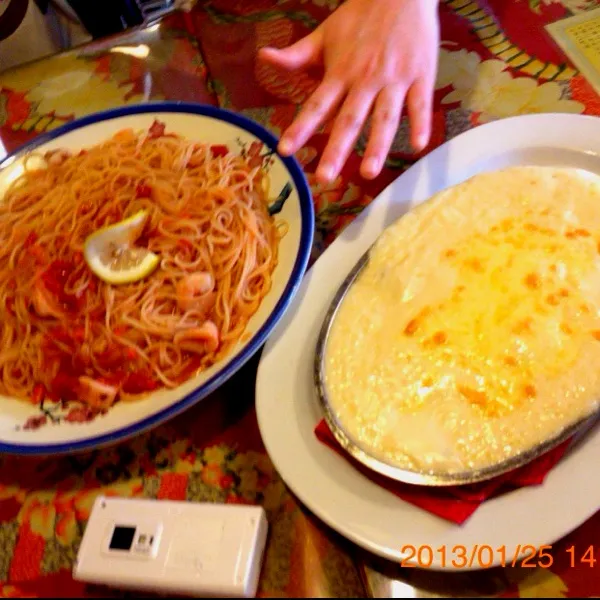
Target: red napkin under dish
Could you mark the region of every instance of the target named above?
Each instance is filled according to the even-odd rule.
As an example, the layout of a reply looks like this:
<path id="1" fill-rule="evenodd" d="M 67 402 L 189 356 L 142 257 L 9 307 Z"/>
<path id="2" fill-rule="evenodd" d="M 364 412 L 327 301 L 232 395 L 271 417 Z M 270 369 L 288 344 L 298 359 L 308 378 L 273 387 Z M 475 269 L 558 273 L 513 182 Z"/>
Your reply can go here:
<path id="1" fill-rule="evenodd" d="M 318 439 L 348 460 L 369 479 L 408 502 L 440 517 L 458 524 L 464 523 L 477 509 L 483 502 L 504 492 L 522 487 L 541 484 L 551 469 L 558 463 L 565 453 L 571 440 L 568 440 L 529 463 L 507 473 L 479 483 L 457 486 L 432 487 L 407 484 L 391 480 L 369 470 L 348 455 L 338 443 L 325 421 L 321 420 L 315 429 L 315 433 Z"/>

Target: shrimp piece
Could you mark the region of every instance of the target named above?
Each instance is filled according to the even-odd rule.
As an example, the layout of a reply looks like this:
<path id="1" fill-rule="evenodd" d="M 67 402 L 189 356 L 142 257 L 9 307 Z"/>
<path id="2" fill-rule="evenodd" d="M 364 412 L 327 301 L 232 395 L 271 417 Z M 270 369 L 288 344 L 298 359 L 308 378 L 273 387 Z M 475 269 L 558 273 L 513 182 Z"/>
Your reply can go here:
<path id="1" fill-rule="evenodd" d="M 219 334 L 218 329 L 214 322 L 206 320 L 201 327 L 190 328 L 176 333 L 173 340 L 176 345 L 185 350 L 200 354 L 216 351 L 219 345 Z"/>
<path id="2" fill-rule="evenodd" d="M 58 150 L 49 151 L 45 153 L 45 158 L 49 165 L 54 166 L 59 166 L 63 164 L 66 160 L 72 156 L 72 154 L 69 150 L 63 149 L 56 149 Z"/>
<path id="3" fill-rule="evenodd" d="M 79 388 L 80 395 L 84 402 L 93 408 L 104 409 L 108 409 L 115 401 L 118 391 L 117 387 L 103 383 L 87 376 L 81 376 L 79 379 Z"/>
<path id="4" fill-rule="evenodd" d="M 212 292 L 214 287 L 214 277 L 208 272 L 198 272 L 184 277 L 176 283 L 176 293 L 178 306 L 181 310 L 186 311 L 194 307 L 202 297 Z"/>
<path id="5" fill-rule="evenodd" d="M 52 299 L 47 297 L 41 288 L 41 284 L 36 284 L 32 299 L 34 310 L 39 316 L 46 317 L 44 316 L 54 317 L 59 319 L 64 318 L 64 313 L 56 303 Z"/>

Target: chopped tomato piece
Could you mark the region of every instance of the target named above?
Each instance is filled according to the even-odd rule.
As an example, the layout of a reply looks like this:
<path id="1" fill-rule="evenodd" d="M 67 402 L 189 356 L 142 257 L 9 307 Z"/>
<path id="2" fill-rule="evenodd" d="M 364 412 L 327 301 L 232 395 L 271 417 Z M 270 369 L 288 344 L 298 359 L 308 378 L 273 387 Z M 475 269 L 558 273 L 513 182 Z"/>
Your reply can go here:
<path id="1" fill-rule="evenodd" d="M 211 153 L 214 158 L 226 156 L 229 152 L 228 146 L 224 145 L 211 145 L 210 149 Z"/>
<path id="2" fill-rule="evenodd" d="M 92 211 L 94 207 L 92 206 L 94 205 L 89 202 L 84 202 L 78 207 L 77 212 L 78 216 L 84 215 Z"/>
<path id="3" fill-rule="evenodd" d="M 47 256 L 45 250 L 38 244 L 32 244 L 28 249 L 29 254 L 35 259 L 36 263 L 42 265 L 47 262 Z"/>
<path id="4" fill-rule="evenodd" d="M 73 400 L 77 400 L 79 395 L 80 387 L 79 379 L 63 372 L 59 372 L 51 383 L 50 388 L 54 395 L 61 400 L 68 401 Z"/>
<path id="5" fill-rule="evenodd" d="M 44 385 L 38 382 L 34 387 L 31 398 L 32 404 L 40 405 L 44 399 L 46 395 L 46 389 Z"/>
<path id="6" fill-rule="evenodd" d="M 76 353 L 72 358 L 72 368 L 71 372 L 75 374 L 83 374 L 86 370 L 90 363 L 89 359 L 84 357 L 81 353 Z"/>
<path id="7" fill-rule="evenodd" d="M 54 342 L 58 342 L 69 347 L 74 347 L 73 340 L 67 331 L 61 327 L 54 327 L 48 331 L 48 335 L 45 338 L 45 342 L 50 346 L 54 345 Z"/>
<path id="8" fill-rule="evenodd" d="M 159 386 L 156 381 L 148 371 L 137 371 L 136 372 L 130 373 L 124 383 L 122 388 L 125 393 L 136 394 L 154 390 Z"/>
<path id="9" fill-rule="evenodd" d="M 25 240 L 24 244 L 24 248 L 28 248 L 32 245 L 37 241 L 38 237 L 37 233 L 33 231 L 31 231 Z"/>
<path id="10" fill-rule="evenodd" d="M 165 133 L 165 124 L 157 120 L 155 120 L 149 129 L 148 138 L 151 139 L 162 137 Z"/>
<path id="11" fill-rule="evenodd" d="M 73 328 L 73 338 L 78 342 L 82 342 L 85 338 L 85 328 L 81 326 L 80 326 Z"/>
<path id="12" fill-rule="evenodd" d="M 64 309 L 73 312 L 79 311 L 84 300 L 74 295 L 66 292 L 65 287 L 69 277 L 75 268 L 71 262 L 63 260 L 55 260 L 46 268 L 41 277 L 41 281 L 46 289 L 55 296 Z"/>
<path id="13" fill-rule="evenodd" d="M 151 197 L 152 191 L 152 187 L 146 184 L 138 184 L 136 188 L 136 198 L 147 198 Z"/>
<path id="14" fill-rule="evenodd" d="M 136 359 L 138 355 L 135 349 L 130 347 L 126 348 L 125 353 L 126 358 L 130 359 L 131 360 Z"/>
<path id="15" fill-rule="evenodd" d="M 42 280 L 46 288 L 52 293 L 58 296 L 64 293 L 64 287 L 67 281 L 69 275 L 73 267 L 69 262 L 62 260 L 56 260 L 51 263 L 42 276 Z"/>
<path id="16" fill-rule="evenodd" d="M 193 248 L 193 244 L 190 240 L 182 238 L 178 240 L 177 245 L 183 250 L 192 250 Z"/>
<path id="17" fill-rule="evenodd" d="M 117 370 L 106 376 L 101 377 L 97 377 L 97 380 L 103 383 L 108 385 L 117 387 L 121 387 L 123 383 L 126 379 L 128 374 L 121 370 Z"/>
<path id="18" fill-rule="evenodd" d="M 48 390 L 47 391 L 46 396 L 50 401 L 54 403 L 58 403 L 61 399 L 60 396 L 50 389 Z"/>
<path id="19" fill-rule="evenodd" d="M 251 143 L 248 152 L 248 158 L 247 162 L 250 167 L 253 168 L 260 166 L 263 162 L 263 158 L 260 154 L 263 146 L 262 142 L 256 141 Z"/>
<path id="20" fill-rule="evenodd" d="M 122 344 L 114 343 L 105 350 L 97 355 L 96 356 L 96 360 L 99 366 L 106 371 L 110 371 L 120 369 L 123 365 L 126 358 L 125 352 L 125 348 Z"/>

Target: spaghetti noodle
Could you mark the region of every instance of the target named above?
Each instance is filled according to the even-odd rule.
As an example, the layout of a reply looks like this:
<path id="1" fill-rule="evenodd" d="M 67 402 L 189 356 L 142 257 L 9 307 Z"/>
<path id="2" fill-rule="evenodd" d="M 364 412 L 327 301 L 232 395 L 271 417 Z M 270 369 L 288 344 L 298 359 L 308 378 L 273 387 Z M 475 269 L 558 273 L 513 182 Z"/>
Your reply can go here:
<path id="1" fill-rule="evenodd" d="M 280 235 L 267 204 L 265 178 L 259 142 L 239 156 L 225 147 L 195 143 L 173 134 L 166 134 L 164 124 L 157 121 L 146 131 L 122 130 L 105 142 L 75 154 L 63 150 L 45 154 L 43 169 L 26 164 L 24 174 L 10 187 L 0 207 L 0 313 L 3 327 L 0 342 L 0 392 L 36 403 L 48 398 L 54 401 L 79 401 L 94 409 L 105 410 L 119 400 L 133 399 L 162 387 L 174 387 L 223 358 L 241 338 L 250 319 L 270 289 Z M 160 256 L 160 266 L 142 281 L 115 286 L 98 279 L 84 262 L 82 248 L 87 237 L 100 228 L 116 223 L 143 209 L 150 215 L 137 243 Z"/>

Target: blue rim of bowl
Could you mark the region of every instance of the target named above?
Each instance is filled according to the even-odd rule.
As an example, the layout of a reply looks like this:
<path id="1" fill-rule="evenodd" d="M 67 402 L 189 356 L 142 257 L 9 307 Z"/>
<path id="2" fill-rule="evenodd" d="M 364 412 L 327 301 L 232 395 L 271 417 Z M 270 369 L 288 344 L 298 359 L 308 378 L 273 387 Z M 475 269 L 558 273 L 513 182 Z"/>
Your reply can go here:
<path id="1" fill-rule="evenodd" d="M 110 444 L 114 444 L 142 433 L 178 415 L 214 392 L 244 366 L 262 346 L 291 303 L 299 287 L 307 267 L 312 248 L 315 224 L 314 208 L 311 191 L 303 171 L 295 157 L 284 157 L 277 153 L 277 138 L 261 125 L 237 113 L 209 105 L 181 102 L 148 102 L 142 104 L 106 110 L 77 119 L 47 133 L 41 134 L 31 141 L 21 146 L 0 162 L 0 171 L 20 156 L 33 150 L 72 131 L 100 122 L 133 115 L 160 113 L 182 113 L 211 118 L 231 124 L 253 135 L 272 149 L 287 169 L 299 196 L 301 219 L 301 233 L 298 253 L 288 282 L 279 300 L 270 315 L 242 350 L 222 369 L 202 385 L 173 404 L 134 423 L 105 433 L 76 441 L 45 444 L 17 444 L 0 442 L 0 453 L 26 455 L 65 454 L 91 450 Z"/>

